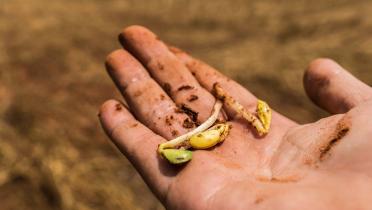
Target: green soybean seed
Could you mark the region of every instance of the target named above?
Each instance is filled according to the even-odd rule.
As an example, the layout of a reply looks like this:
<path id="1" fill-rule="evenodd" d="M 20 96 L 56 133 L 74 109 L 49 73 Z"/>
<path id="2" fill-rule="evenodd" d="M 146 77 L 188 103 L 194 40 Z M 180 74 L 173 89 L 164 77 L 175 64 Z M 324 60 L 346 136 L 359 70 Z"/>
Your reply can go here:
<path id="1" fill-rule="evenodd" d="M 165 149 L 161 151 L 161 153 L 170 163 L 175 164 L 179 164 L 187 162 L 191 160 L 192 158 L 192 152 L 187 150 L 181 149 Z"/>

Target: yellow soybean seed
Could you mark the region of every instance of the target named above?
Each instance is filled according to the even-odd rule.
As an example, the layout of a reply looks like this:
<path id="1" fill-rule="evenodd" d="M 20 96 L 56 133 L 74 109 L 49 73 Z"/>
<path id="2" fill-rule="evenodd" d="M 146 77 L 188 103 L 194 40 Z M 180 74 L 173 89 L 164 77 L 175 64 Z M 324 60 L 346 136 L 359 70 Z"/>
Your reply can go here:
<path id="1" fill-rule="evenodd" d="M 226 124 L 218 124 L 205 131 L 199 133 L 191 137 L 189 140 L 190 145 L 195 149 L 206 149 L 214 146 L 220 142 L 224 140 L 227 135 L 229 130 L 229 126 Z"/>
<path id="2" fill-rule="evenodd" d="M 191 146 L 196 149 L 204 149 L 209 148 L 215 145 L 219 142 L 220 136 L 220 132 L 217 130 L 208 130 L 203 132 L 202 132 L 191 137 L 189 141 Z"/>
<path id="3" fill-rule="evenodd" d="M 257 113 L 258 117 L 262 123 L 263 126 L 265 130 L 265 133 L 267 133 L 270 127 L 271 121 L 271 117 L 272 115 L 271 110 L 267 103 L 261 100 L 258 100 L 257 105 Z"/>
<path id="4" fill-rule="evenodd" d="M 187 150 L 181 149 L 165 149 L 161 151 L 161 153 L 170 163 L 175 164 L 179 164 L 187 162 L 191 160 L 192 158 L 192 152 Z"/>

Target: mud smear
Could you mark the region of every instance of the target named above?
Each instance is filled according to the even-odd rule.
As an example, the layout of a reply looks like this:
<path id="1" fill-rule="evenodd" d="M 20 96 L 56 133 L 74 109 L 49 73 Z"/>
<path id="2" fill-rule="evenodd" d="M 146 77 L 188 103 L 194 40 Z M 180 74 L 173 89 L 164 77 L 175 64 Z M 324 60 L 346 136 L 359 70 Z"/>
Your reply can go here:
<path id="1" fill-rule="evenodd" d="M 182 112 L 186 114 L 190 117 L 192 121 L 196 123 L 197 121 L 198 116 L 198 112 L 193 111 L 193 110 L 184 104 L 182 104 L 178 107 L 179 109 L 175 112 Z"/>
<path id="2" fill-rule="evenodd" d="M 193 128 L 195 125 L 194 121 L 193 123 L 189 118 L 186 118 L 183 122 L 182 126 L 185 128 Z"/>
<path id="3" fill-rule="evenodd" d="M 345 135 L 349 132 L 349 128 L 344 128 L 340 130 L 336 133 L 335 139 L 334 137 L 333 139 L 329 142 L 329 144 L 324 147 L 321 147 L 320 149 L 320 153 L 319 160 L 322 161 L 326 159 L 326 158 L 330 156 L 330 151 Z"/>
<path id="4" fill-rule="evenodd" d="M 196 95 L 190 95 L 190 96 L 187 100 L 190 102 L 194 101 L 198 99 L 198 96 Z"/>
<path id="5" fill-rule="evenodd" d="M 183 85 L 177 89 L 179 90 L 177 91 L 188 90 L 193 89 L 193 87 L 189 85 Z"/>

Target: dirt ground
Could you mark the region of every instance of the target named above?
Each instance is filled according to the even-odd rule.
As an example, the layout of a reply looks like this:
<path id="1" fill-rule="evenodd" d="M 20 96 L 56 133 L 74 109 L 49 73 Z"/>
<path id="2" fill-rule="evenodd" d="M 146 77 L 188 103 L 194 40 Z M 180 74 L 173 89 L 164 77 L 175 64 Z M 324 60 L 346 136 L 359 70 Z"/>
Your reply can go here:
<path id="1" fill-rule="evenodd" d="M 234 1 L 216 0 L 205 1 L 191 0 L 54 0 L 1 0 L 0 5 L 0 209 L 38 209 L 84 210 L 93 209 L 163 209 L 130 164 L 112 145 L 102 131 L 97 119 L 97 110 L 101 103 L 110 98 L 121 98 L 105 72 L 103 62 L 109 52 L 120 47 L 117 41 L 117 35 L 123 27 L 133 24 L 141 24 L 153 30 L 165 41 L 181 48 L 206 61 L 245 86 L 280 112 L 301 123 L 312 122 L 327 114 L 316 107 L 307 99 L 302 86 L 302 74 L 308 63 L 316 57 L 332 57 L 365 82 L 372 85 L 372 15 L 372 1 L 320 0 L 307 1 L 297 0 L 238 0 Z"/>

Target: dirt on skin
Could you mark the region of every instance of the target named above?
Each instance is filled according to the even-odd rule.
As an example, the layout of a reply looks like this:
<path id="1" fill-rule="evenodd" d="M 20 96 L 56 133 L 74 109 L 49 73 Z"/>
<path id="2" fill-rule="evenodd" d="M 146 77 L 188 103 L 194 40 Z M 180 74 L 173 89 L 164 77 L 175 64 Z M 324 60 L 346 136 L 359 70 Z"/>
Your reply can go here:
<path id="1" fill-rule="evenodd" d="M 91 1 L 39 0 L 28 1 L 16 0 L 2 0 L 0 6 L 0 198 L 2 210 L 15 209 L 71 209 L 75 210 L 98 209 L 163 209 L 130 164 L 107 139 L 99 125 L 97 118 L 98 107 L 107 99 L 121 97 L 104 70 L 104 59 L 109 52 L 119 47 L 117 36 L 121 29 L 132 24 L 139 24 L 149 27 L 163 40 L 186 51 L 216 67 L 251 90 L 256 95 L 266 101 L 275 109 L 299 122 L 310 122 L 326 115 L 312 104 L 306 97 L 302 87 L 303 70 L 311 60 L 317 57 L 330 57 L 339 62 L 367 84 L 372 84 L 372 39 L 371 35 L 372 21 L 372 2 L 365 0 L 348 1 L 344 0 L 285 1 L 269 0 L 206 1 L 190 0 L 119 0 Z"/>

